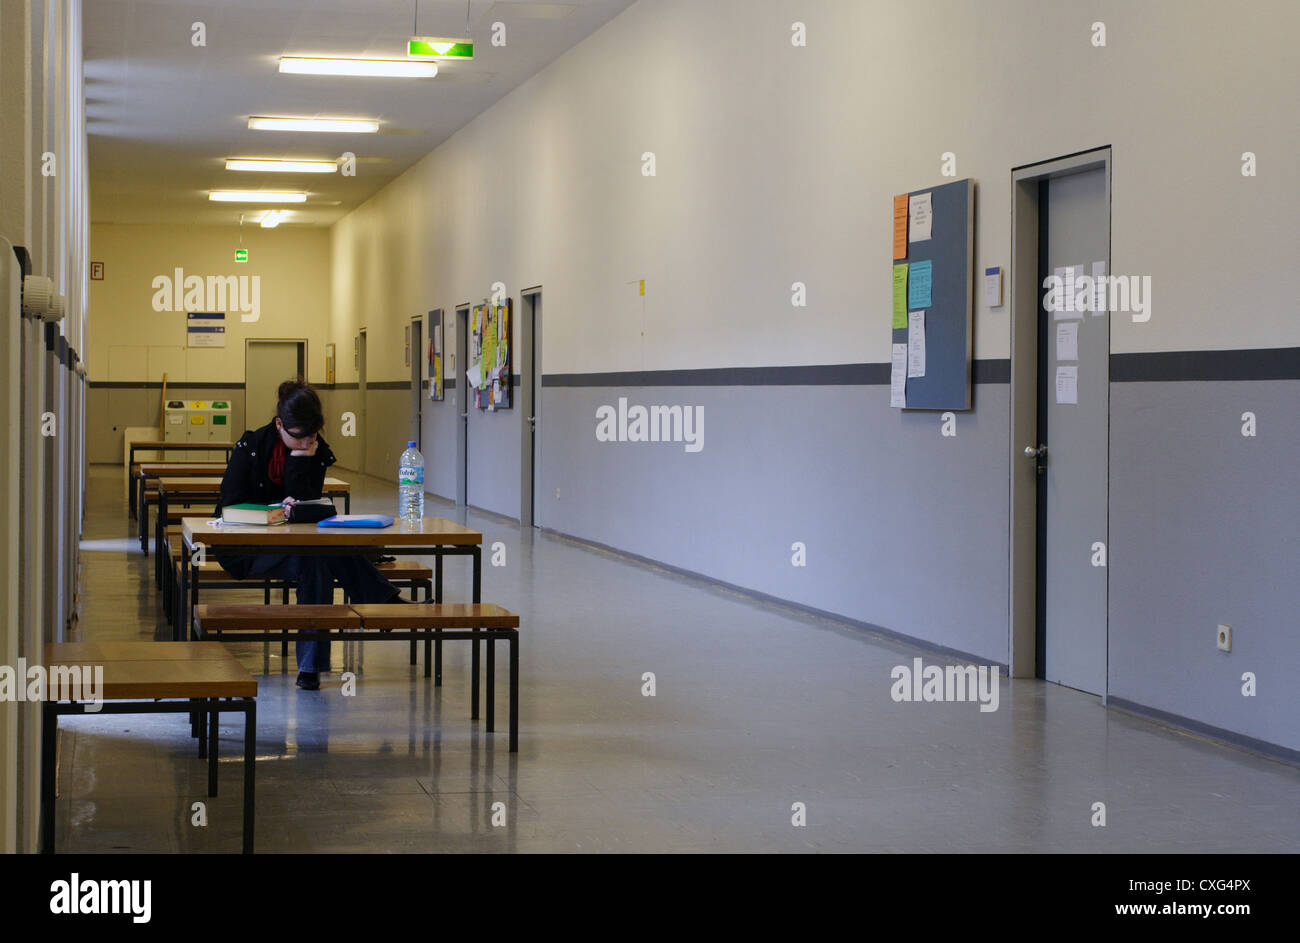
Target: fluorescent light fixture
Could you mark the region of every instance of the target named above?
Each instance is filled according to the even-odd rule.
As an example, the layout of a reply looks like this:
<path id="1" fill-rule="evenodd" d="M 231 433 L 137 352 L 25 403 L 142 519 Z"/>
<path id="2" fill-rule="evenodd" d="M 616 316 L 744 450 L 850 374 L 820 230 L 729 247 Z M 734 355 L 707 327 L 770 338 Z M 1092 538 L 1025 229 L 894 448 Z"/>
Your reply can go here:
<path id="1" fill-rule="evenodd" d="M 378 132 L 379 122 L 373 119 L 332 118 L 251 116 L 247 127 L 252 130 L 269 130 L 292 131 L 373 133 Z"/>
<path id="2" fill-rule="evenodd" d="M 436 76 L 438 71 L 435 63 L 419 61 L 386 59 L 315 57 L 298 57 L 286 56 L 279 59 L 279 72 L 295 74 L 423 78 Z"/>
<path id="3" fill-rule="evenodd" d="M 457 60 L 472 59 L 474 55 L 474 44 L 471 38 L 413 37 L 408 42 L 408 56 L 415 59 L 438 59 Z"/>
<path id="4" fill-rule="evenodd" d="M 306 192 L 259 190 L 211 190 L 208 195 L 211 201 L 229 202 L 280 203 L 304 203 L 306 199 Z"/>
<path id="5" fill-rule="evenodd" d="M 334 161 L 314 161 L 267 159 L 226 159 L 225 169 L 233 171 L 276 172 L 324 173 L 336 172 L 338 164 Z"/>
<path id="6" fill-rule="evenodd" d="M 279 209 L 268 211 L 260 221 L 261 228 L 274 228 L 287 218 L 288 212 Z"/>

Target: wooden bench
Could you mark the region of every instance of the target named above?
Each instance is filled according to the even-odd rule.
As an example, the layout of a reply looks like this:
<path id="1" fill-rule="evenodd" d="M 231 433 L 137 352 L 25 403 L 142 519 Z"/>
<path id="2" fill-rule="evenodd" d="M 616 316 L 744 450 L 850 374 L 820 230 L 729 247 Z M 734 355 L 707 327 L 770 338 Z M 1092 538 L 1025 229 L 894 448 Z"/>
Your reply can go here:
<path id="1" fill-rule="evenodd" d="M 42 709 L 40 809 L 42 853 L 55 851 L 55 827 L 58 717 L 68 714 L 110 715 L 152 713 L 187 713 L 202 718 L 197 724 L 200 756 L 208 759 L 208 796 L 217 796 L 218 714 L 233 711 L 245 714 L 244 748 L 243 853 L 253 853 L 257 681 L 225 647 L 196 643 L 128 641 L 48 644 L 45 648 L 44 662 L 50 683 Z M 102 668 L 102 690 L 87 692 L 85 671 Z M 92 711 L 85 702 L 97 692 L 102 702 Z M 81 668 L 78 676 L 69 676 L 70 668 Z"/>
<path id="2" fill-rule="evenodd" d="M 206 589 L 253 589 L 261 586 L 264 595 L 263 604 L 270 605 L 272 586 L 281 590 L 281 605 L 289 605 L 289 591 L 297 584 L 291 579 L 251 576 L 242 580 L 235 579 L 218 561 L 209 559 L 198 567 L 199 584 Z M 432 603 L 434 595 L 434 570 L 415 560 L 393 560 L 376 564 L 376 569 L 397 588 L 409 590 L 411 601 L 415 601 L 422 590 L 424 603 Z M 164 552 L 158 558 L 170 557 L 170 578 L 163 583 L 163 609 L 169 624 L 174 624 L 178 614 L 179 568 L 181 564 L 180 526 L 167 529 Z M 442 679 L 442 649 L 440 640 L 436 644 L 434 672 L 435 685 L 440 687 Z M 417 641 L 412 640 L 410 646 L 410 665 L 417 665 Z M 287 640 L 282 640 L 281 657 L 288 658 Z M 429 676 L 430 653 L 426 644 L 426 676 Z"/>
<path id="3" fill-rule="evenodd" d="M 286 641 L 305 632 L 318 639 L 358 640 L 363 639 L 422 640 L 426 642 L 425 678 L 429 676 L 428 645 L 445 640 L 473 640 L 487 640 L 486 684 L 487 688 L 486 731 L 494 732 L 495 642 L 503 639 L 509 642 L 509 752 L 518 752 L 518 662 L 519 616 L 492 603 L 425 603 L 421 604 L 374 604 L 278 606 L 200 604 L 194 608 L 193 626 L 196 638 L 213 640 Z M 472 719 L 476 719 L 479 699 L 479 681 L 476 663 L 472 670 Z"/>

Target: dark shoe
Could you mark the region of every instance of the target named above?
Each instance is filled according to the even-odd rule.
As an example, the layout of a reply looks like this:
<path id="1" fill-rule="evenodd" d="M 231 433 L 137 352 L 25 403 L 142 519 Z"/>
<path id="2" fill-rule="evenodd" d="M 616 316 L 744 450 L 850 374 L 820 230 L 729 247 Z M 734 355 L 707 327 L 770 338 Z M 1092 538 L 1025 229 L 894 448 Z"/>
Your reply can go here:
<path id="1" fill-rule="evenodd" d="M 299 688 L 312 691 L 320 689 L 320 677 L 318 672 L 299 672 L 296 683 Z"/>
<path id="2" fill-rule="evenodd" d="M 399 591 L 397 594 L 387 600 L 385 604 L 415 604 L 414 601 L 404 598 Z"/>

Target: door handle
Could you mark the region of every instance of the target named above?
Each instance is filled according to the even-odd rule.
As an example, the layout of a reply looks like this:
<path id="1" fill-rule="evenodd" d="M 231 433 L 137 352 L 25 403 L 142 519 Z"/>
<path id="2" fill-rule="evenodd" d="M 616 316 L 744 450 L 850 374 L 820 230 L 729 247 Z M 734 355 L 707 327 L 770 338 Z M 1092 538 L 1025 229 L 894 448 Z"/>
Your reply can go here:
<path id="1" fill-rule="evenodd" d="M 1044 444 L 1036 447 L 1031 445 L 1025 447 L 1023 454 L 1028 458 L 1044 458 L 1047 454 L 1047 448 Z"/>
<path id="2" fill-rule="evenodd" d="M 532 428 L 535 428 L 536 416 L 531 416 L 526 418 Z"/>

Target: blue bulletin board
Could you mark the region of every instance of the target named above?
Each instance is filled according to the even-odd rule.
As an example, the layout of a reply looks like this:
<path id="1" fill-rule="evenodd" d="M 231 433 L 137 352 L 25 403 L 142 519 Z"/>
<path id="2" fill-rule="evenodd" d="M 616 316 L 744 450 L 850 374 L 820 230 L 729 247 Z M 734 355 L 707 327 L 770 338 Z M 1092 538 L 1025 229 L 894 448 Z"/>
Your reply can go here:
<path id="1" fill-rule="evenodd" d="M 929 193 L 932 213 L 930 239 L 906 242 L 907 257 L 894 260 L 894 264 L 909 264 L 909 313 L 924 303 L 925 376 L 907 377 L 905 395 L 906 409 L 969 410 L 971 406 L 972 329 L 974 294 L 974 181 L 970 178 L 935 187 L 909 192 L 908 198 Z M 908 328 L 892 328 L 892 344 L 908 344 Z M 923 279 L 929 268 L 929 299 L 924 297 Z M 912 272 L 917 272 L 917 282 L 912 284 Z"/>

